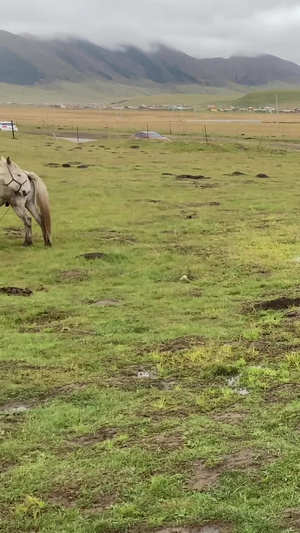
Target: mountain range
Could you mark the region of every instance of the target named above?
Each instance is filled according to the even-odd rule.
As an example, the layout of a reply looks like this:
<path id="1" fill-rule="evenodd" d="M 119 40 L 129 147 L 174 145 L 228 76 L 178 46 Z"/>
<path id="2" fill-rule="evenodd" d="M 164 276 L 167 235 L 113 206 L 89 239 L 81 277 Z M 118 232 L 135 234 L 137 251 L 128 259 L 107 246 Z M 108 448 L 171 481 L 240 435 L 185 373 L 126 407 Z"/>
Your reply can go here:
<path id="1" fill-rule="evenodd" d="M 219 58 L 197 59 L 177 50 L 162 46 L 158 46 L 150 52 L 131 46 L 125 46 L 115 50 L 111 50 L 80 38 L 50 39 L 40 39 L 30 35 L 17 35 L 0 30 L 0 83 L 22 86 L 42 86 L 58 81 L 64 81 L 80 84 L 95 80 L 128 85 L 150 84 L 169 85 L 194 85 L 200 88 L 223 87 L 233 84 L 237 86 L 258 87 L 280 83 L 300 85 L 300 65 L 269 55 L 262 55 L 255 57 L 234 56 L 227 59 Z"/>

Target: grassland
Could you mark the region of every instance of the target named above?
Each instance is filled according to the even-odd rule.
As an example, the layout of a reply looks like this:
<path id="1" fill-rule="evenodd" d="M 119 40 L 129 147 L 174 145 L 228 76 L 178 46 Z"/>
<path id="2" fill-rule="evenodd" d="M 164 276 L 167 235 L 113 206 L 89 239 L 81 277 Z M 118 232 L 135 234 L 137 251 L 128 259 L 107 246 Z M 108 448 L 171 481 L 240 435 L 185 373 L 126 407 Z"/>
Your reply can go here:
<path id="1" fill-rule="evenodd" d="M 176 139 L 192 139 L 198 142 L 201 136 L 203 139 L 205 125 L 209 137 L 225 142 L 249 141 L 257 146 L 265 143 L 280 142 L 288 143 L 300 140 L 300 114 L 280 114 L 278 123 L 276 114 L 232 113 L 193 111 L 156 111 L 119 109 L 113 110 L 99 110 L 87 109 L 83 110 L 69 109 L 59 109 L 47 107 L 13 106 L 1 106 L 0 111 L 0 120 L 14 120 L 20 128 L 20 132 L 61 136 L 76 135 L 76 128 L 79 127 L 79 134 L 83 137 L 87 134 L 95 138 L 107 138 L 123 136 L 126 138 L 137 130 L 156 130 L 163 134 L 171 135 Z"/>
<path id="2" fill-rule="evenodd" d="M 0 362 L 2 382 L 0 390 L 1 484 L 0 499 L 3 532 L 80 533 L 162 532 L 199 533 L 273 533 L 299 531 L 300 513 L 299 461 L 300 425 L 299 379 L 300 375 L 299 310 L 299 155 L 292 150 L 244 139 L 211 140 L 208 146 L 194 133 L 165 144 L 145 142 L 138 145 L 121 137 L 93 141 L 80 146 L 38 134 L 37 122 L 14 141 L 1 133 L 1 152 L 42 176 L 50 190 L 53 219 L 53 249 L 45 249 L 36 226 L 34 248 L 22 249 L 19 219 L 10 210 L 0 222 L 1 262 L 1 286 L 29 287 L 34 293 L 29 297 L 0 295 Z M 92 261 L 77 257 L 85 252 L 103 252 L 103 259 Z M 208 179 L 175 179 L 180 174 L 203 175 Z M 72 163 L 70 168 L 44 166 L 50 163 Z M 282 297 L 294 299 L 265 303 Z M 268 178 L 257 178 L 257 173 L 266 173 Z M 89 168 L 77 168 L 81 162 Z"/>
<path id="3" fill-rule="evenodd" d="M 64 81 L 56 81 L 50 84 L 43 85 L 27 86 L 16 85 L 4 83 L 0 83 L 0 103 L 13 102 L 20 104 L 26 104 L 34 102 L 35 104 L 52 103 L 74 104 L 95 102 L 103 105 L 119 100 L 132 101 L 143 104 L 154 100 L 160 102 L 167 104 L 172 101 L 185 103 L 200 104 L 205 103 L 210 95 L 215 95 L 222 102 L 227 102 L 247 92 L 247 88 L 232 84 L 225 88 L 215 87 L 209 87 L 194 85 L 163 85 L 148 81 L 141 81 L 137 85 L 103 81 L 87 81 L 81 84 Z"/>
<path id="4" fill-rule="evenodd" d="M 275 89 L 262 91 L 258 91 L 252 92 L 239 98 L 236 103 L 241 106 L 245 105 L 250 106 L 260 106 L 271 105 L 275 106 L 276 100 L 276 95 L 277 95 L 280 106 L 291 106 L 300 107 L 300 88 L 295 88 L 293 89 Z"/>

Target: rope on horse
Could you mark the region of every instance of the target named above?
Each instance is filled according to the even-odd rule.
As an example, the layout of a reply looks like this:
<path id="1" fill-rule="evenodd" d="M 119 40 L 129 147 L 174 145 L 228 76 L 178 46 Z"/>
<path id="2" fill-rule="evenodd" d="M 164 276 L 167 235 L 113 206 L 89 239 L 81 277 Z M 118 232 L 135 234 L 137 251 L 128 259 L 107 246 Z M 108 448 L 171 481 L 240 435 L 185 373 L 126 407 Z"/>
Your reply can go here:
<path id="1" fill-rule="evenodd" d="M 9 210 L 10 206 L 8 206 L 6 210 L 0 219 L 0 223 L 6 215 Z"/>

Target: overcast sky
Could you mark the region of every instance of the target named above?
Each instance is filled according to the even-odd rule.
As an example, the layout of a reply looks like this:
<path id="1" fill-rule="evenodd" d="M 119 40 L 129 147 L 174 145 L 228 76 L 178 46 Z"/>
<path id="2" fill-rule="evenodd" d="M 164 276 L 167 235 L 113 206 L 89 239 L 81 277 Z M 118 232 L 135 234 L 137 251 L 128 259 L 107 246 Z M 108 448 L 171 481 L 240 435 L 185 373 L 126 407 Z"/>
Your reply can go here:
<path id="1" fill-rule="evenodd" d="M 300 0 L 6 0 L 1 7 L 0 28 L 15 33 L 28 33 L 47 36 L 64 34 L 83 37 L 110 48 L 120 44 L 132 44 L 147 48 L 153 43 L 158 42 L 178 48 L 197 57 L 229 56 L 233 54 L 255 55 L 261 53 L 268 53 L 300 63 L 299 31 L 300 27 Z"/>

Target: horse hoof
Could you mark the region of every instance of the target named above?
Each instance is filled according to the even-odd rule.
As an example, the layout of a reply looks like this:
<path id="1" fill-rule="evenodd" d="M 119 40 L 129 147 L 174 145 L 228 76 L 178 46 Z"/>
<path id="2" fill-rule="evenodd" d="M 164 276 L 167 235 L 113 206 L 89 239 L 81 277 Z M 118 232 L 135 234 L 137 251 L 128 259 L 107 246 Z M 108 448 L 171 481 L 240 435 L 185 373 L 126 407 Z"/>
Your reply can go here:
<path id="1" fill-rule="evenodd" d="M 26 241 L 22 243 L 23 248 L 24 247 L 28 247 L 33 245 L 33 243 L 31 242 L 26 242 Z"/>

